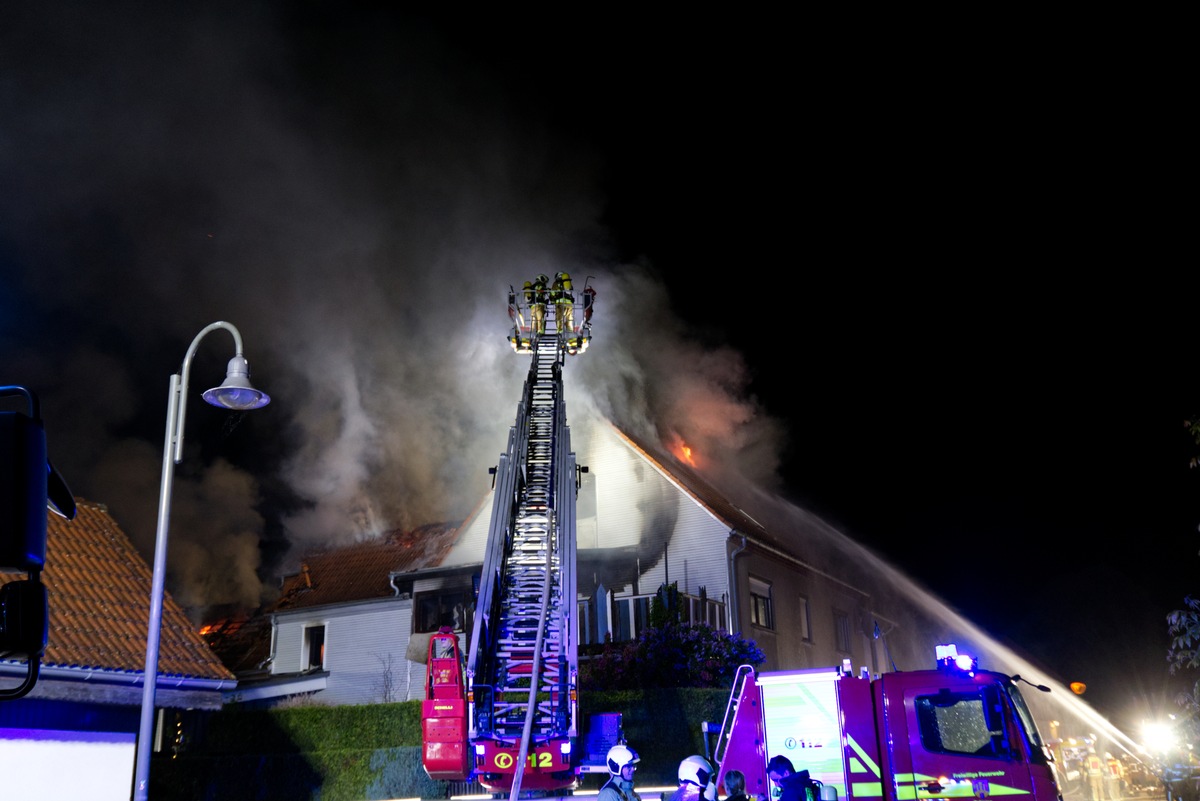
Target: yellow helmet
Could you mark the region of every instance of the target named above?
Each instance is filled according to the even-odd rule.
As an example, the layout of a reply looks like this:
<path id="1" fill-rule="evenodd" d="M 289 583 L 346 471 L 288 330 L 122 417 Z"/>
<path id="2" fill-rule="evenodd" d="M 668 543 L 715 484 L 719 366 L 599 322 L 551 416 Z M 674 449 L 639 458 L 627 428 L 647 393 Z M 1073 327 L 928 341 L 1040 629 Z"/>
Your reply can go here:
<path id="1" fill-rule="evenodd" d="M 559 280 L 566 281 L 570 280 L 570 275 L 565 272 L 559 272 L 556 276 Z"/>
<path id="2" fill-rule="evenodd" d="M 532 287 L 532 283 L 529 281 L 525 281 L 523 287 L 523 288 L 527 289 Z"/>

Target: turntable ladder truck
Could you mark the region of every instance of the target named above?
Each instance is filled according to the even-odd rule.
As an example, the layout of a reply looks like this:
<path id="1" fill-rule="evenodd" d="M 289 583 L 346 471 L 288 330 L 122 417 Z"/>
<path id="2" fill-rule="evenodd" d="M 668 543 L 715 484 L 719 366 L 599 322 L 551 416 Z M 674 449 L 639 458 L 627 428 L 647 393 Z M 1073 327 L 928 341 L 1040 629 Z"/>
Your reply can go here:
<path id="1" fill-rule="evenodd" d="M 575 787 L 579 776 L 578 735 L 576 600 L 576 497 L 581 469 L 571 448 L 563 394 L 562 372 L 566 355 L 582 354 L 590 341 L 590 316 L 576 315 L 583 324 L 578 329 L 556 330 L 557 322 L 541 334 L 522 329 L 521 322 L 529 318 L 518 306 L 511 342 L 515 352 L 533 357 L 506 448 L 495 469 L 493 507 L 480 577 L 473 625 L 463 672 L 454 633 L 446 628 L 431 638 L 426 699 L 423 710 L 423 763 L 431 778 L 460 780 L 473 777 L 496 797 L 564 794 Z M 439 637 L 448 660 L 438 662 Z M 516 295 L 510 288 L 510 313 Z"/>

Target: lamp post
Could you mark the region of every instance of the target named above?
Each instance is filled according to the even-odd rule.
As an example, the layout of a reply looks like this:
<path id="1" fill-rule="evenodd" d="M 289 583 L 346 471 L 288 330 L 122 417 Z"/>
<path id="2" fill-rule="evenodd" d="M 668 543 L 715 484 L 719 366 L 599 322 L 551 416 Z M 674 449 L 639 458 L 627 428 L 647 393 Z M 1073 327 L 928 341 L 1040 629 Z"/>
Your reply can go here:
<path id="1" fill-rule="evenodd" d="M 253 387 L 249 381 L 249 366 L 243 355 L 242 341 L 238 329 L 230 323 L 221 321 L 208 325 L 195 337 L 186 353 L 180 372 L 170 377 L 168 404 L 153 570 L 140 723 L 136 746 L 133 801 L 145 801 L 148 797 L 149 764 L 152 745 L 156 683 L 162 618 L 170 506 L 174 468 L 182 459 L 188 381 L 192 358 L 202 338 L 212 331 L 221 328 L 228 330 L 235 340 L 235 356 L 229 361 L 225 381 L 218 387 L 205 391 L 202 396 L 211 405 L 234 410 L 248 410 L 260 408 L 270 402 L 269 396 Z"/>

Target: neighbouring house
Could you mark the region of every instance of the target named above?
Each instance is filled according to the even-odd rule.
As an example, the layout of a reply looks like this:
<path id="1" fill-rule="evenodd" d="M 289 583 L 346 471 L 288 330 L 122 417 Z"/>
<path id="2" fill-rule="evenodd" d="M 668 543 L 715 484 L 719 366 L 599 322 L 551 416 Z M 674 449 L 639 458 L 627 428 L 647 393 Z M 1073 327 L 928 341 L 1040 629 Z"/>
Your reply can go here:
<path id="1" fill-rule="evenodd" d="M 47 591 L 49 609 L 47 643 L 35 687 L 24 697 L 0 701 L 0 776 L 16 781 L 40 754 L 61 750 L 60 764 L 84 768 L 88 753 L 100 754 L 96 761 L 123 783 L 126 796 L 132 782 L 134 745 L 140 721 L 152 577 L 151 571 L 104 505 L 76 498 L 77 515 L 71 520 L 48 514 L 45 568 L 39 576 Z M 223 693 L 235 687 L 236 677 L 216 656 L 169 593 L 164 598 L 156 690 L 156 751 L 172 748 L 171 737 L 163 734 L 173 713 L 189 709 L 220 709 Z M 29 669 L 23 659 L 0 659 L 0 682 L 5 689 L 19 685 Z M 101 773 L 91 773 L 92 798 L 100 798 Z M 26 578 L 25 574 L 0 572 L 0 583 Z"/>
<path id="2" fill-rule="evenodd" d="M 400 701 L 423 696 L 424 669 L 406 657 L 413 633 L 432 632 L 445 623 L 465 632 L 473 610 L 469 569 L 438 569 L 458 531 L 451 525 L 430 525 L 406 532 L 395 531 L 373 541 L 306 554 L 298 573 L 283 578 L 278 599 L 252 616 L 230 618 L 204 628 L 205 639 L 239 677 L 239 686 L 226 692 L 229 701 L 262 706 L 287 698 L 308 697 L 329 705 Z"/>

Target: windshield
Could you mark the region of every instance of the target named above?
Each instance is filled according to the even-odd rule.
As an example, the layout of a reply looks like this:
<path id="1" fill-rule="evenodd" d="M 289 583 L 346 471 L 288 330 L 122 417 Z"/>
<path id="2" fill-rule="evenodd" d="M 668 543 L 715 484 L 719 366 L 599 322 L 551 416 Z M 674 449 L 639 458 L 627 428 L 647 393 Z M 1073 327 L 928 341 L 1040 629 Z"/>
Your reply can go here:
<path id="1" fill-rule="evenodd" d="M 1005 685 L 1006 690 L 1011 699 L 1013 708 L 1019 722 L 1020 727 L 1031 746 L 1029 750 L 1032 759 L 1044 763 L 1052 760 L 1049 749 L 1045 746 L 1032 714 L 1028 707 L 1024 698 L 1016 684 L 1010 682 Z"/>

